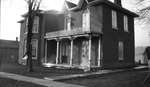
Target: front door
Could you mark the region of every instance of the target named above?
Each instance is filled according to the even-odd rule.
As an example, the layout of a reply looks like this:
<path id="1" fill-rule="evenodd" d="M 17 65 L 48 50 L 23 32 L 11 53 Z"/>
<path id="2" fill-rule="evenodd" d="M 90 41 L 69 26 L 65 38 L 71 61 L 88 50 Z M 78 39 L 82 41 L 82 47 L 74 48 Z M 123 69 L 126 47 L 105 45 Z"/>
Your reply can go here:
<path id="1" fill-rule="evenodd" d="M 60 51 L 60 63 L 63 64 L 69 64 L 70 60 L 70 44 L 69 40 L 63 40 L 62 42 L 61 40 Z"/>
<path id="2" fill-rule="evenodd" d="M 89 44 L 87 40 L 85 40 L 82 42 L 82 46 L 80 47 L 82 47 L 81 51 L 82 49 L 81 54 L 81 64 L 79 64 L 83 67 L 88 67 L 89 65 L 89 59 L 88 55 L 89 49 Z"/>

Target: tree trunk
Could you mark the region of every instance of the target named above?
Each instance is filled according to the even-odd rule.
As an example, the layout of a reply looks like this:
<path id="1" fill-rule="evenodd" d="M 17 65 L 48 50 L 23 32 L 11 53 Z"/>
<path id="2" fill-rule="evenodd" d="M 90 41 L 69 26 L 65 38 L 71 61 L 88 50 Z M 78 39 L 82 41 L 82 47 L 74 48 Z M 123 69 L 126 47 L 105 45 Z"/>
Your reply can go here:
<path id="1" fill-rule="evenodd" d="M 33 19 L 32 5 L 33 4 L 29 4 L 29 8 L 28 17 L 28 28 L 27 41 L 27 57 L 28 55 L 27 62 L 27 68 L 29 69 L 26 69 L 30 72 L 34 71 L 33 70 L 32 61 L 32 46 L 31 42 L 32 38 L 32 33 L 33 21 L 34 17 Z"/>

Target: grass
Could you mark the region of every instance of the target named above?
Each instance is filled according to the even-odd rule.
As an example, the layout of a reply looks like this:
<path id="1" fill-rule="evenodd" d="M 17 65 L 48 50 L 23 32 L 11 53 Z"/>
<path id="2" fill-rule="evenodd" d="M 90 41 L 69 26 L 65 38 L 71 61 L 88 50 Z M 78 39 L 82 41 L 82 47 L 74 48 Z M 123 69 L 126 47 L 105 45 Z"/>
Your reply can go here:
<path id="1" fill-rule="evenodd" d="M 0 78 L 0 87 L 46 87 L 44 86 L 38 85 L 31 83 L 20 81 L 10 79 L 6 78 Z"/>
<path id="2" fill-rule="evenodd" d="M 143 83 L 144 79 L 148 73 L 148 70 L 134 70 L 136 71 L 132 71 L 117 73 L 105 75 L 99 77 L 93 78 L 79 78 L 67 80 L 65 80 L 62 82 L 74 84 L 81 85 L 89 87 L 145 87 Z"/>
<path id="3" fill-rule="evenodd" d="M 19 74 L 21 75 L 34 77 L 39 78 L 50 77 L 52 78 L 57 76 L 61 76 L 73 74 L 82 73 L 80 70 L 78 73 L 78 70 L 73 70 L 69 69 L 65 70 L 67 69 L 61 69 L 51 68 L 47 68 L 40 66 L 33 66 L 33 70 L 34 70 L 33 72 L 29 72 L 27 71 L 27 67 L 16 63 L 3 63 L 0 67 L 0 71 L 5 72 L 13 73 L 15 74 Z"/>

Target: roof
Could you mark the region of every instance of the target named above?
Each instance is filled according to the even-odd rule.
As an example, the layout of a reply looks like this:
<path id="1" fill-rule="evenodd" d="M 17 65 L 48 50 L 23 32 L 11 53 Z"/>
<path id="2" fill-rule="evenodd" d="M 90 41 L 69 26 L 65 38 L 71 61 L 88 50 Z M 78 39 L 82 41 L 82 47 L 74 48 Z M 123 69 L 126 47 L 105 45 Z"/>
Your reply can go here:
<path id="1" fill-rule="evenodd" d="M 0 48 L 18 48 L 19 44 L 18 41 L 6 40 L 4 40 L 0 39 Z"/>
<path id="2" fill-rule="evenodd" d="M 22 23 L 26 20 L 25 19 L 21 19 L 23 20 L 18 21 L 18 23 Z"/>
<path id="3" fill-rule="evenodd" d="M 139 17 L 138 16 L 137 14 L 126 9 L 118 5 L 107 0 L 80 0 L 77 6 L 72 7 L 73 8 L 70 8 L 68 9 L 73 11 L 80 10 L 81 10 L 84 3 L 88 4 L 87 5 L 86 7 L 91 6 L 104 4 L 109 6 L 122 12 L 133 16 L 135 17 Z M 68 5 L 67 3 L 68 7 L 71 7 L 69 3 Z M 71 3 L 71 2 L 70 1 L 70 3 Z"/>
<path id="4" fill-rule="evenodd" d="M 28 12 L 27 12 L 23 14 L 22 17 L 27 17 L 28 16 Z M 37 10 L 37 12 L 36 10 L 37 14 L 43 12 L 43 10 Z"/>

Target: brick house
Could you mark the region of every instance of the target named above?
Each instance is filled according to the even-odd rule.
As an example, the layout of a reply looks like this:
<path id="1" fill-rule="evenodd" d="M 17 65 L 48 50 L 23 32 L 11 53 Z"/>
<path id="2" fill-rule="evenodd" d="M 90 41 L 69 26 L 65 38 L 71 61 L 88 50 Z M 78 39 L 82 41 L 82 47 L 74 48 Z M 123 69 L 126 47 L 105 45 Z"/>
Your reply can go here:
<path id="1" fill-rule="evenodd" d="M 139 17 L 136 14 L 126 9 L 121 6 L 121 0 L 114 0 L 114 3 L 107 0 L 80 0 L 77 4 L 67 0 L 65 4 L 66 5 L 66 9 L 61 13 L 57 12 L 44 12 L 39 14 L 39 21 L 38 38 L 36 38 L 36 39 L 38 43 L 36 60 L 40 63 L 45 64 L 43 65 L 65 66 L 69 67 L 88 68 L 121 68 L 125 67 L 134 66 L 134 17 Z M 20 23 L 23 24 L 24 22 Z M 34 35 L 33 38 L 34 40 Z"/>
<path id="2" fill-rule="evenodd" d="M 35 65 L 40 64 L 44 61 L 44 57 L 45 53 L 44 54 L 45 39 L 44 39 L 46 32 L 50 32 L 57 31 L 64 28 L 64 15 L 63 13 L 51 10 L 52 11 L 41 11 L 41 10 L 37 12 L 35 17 L 34 20 L 32 34 L 33 32 L 32 39 L 32 52 L 33 58 L 32 58 L 34 62 Z M 21 16 L 25 19 L 19 21 L 20 25 L 21 23 L 20 35 L 19 52 L 19 58 L 18 62 L 21 63 L 26 62 L 22 59 L 23 57 L 26 52 L 26 48 L 27 34 L 27 25 L 28 23 L 27 14 L 25 14 Z"/>

